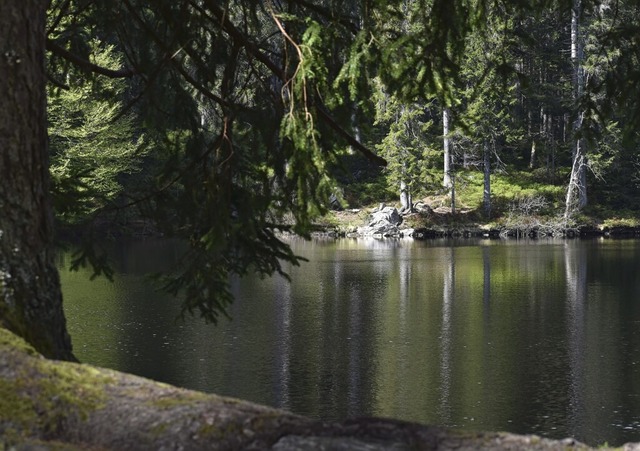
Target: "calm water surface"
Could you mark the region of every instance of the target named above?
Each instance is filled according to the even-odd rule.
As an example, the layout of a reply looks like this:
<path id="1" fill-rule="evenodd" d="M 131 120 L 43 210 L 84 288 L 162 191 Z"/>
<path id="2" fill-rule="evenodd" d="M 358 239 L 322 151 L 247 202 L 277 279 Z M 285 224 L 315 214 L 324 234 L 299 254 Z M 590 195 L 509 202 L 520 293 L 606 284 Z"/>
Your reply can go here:
<path id="1" fill-rule="evenodd" d="M 67 272 L 69 256 L 62 256 L 61 274 L 69 326 L 77 355 L 82 361 L 137 374 L 185 387 L 241 398 L 324 419 L 377 415 L 459 428 L 501 430 L 555 437 L 571 436 L 592 445 L 640 441 L 640 240 L 546 241 L 387 241 L 346 239 L 334 241 L 293 241 L 295 251 L 311 260 L 299 268 L 290 268 L 293 280 L 251 278 L 232 280 L 236 300 L 229 312 L 234 319 L 213 327 L 192 318 L 178 322 L 179 302 L 155 291 L 142 274 L 164 268 L 179 256 L 179 246 L 170 242 L 150 241 L 113 245 L 112 253 L 117 274 L 114 283 L 99 279 L 89 282 L 89 271 Z"/>

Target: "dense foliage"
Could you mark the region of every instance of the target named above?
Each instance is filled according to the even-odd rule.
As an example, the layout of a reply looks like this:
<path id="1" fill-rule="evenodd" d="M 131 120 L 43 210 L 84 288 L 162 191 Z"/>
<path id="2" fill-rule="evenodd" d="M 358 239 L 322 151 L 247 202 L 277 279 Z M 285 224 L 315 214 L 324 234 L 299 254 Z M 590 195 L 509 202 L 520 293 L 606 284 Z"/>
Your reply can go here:
<path id="1" fill-rule="evenodd" d="M 488 217 L 501 214 L 494 206 L 496 174 L 518 186 L 539 184 L 561 187 L 540 193 L 568 223 L 585 207 L 640 210 L 639 95 L 638 71 L 640 56 L 639 2 L 633 0 L 508 2 L 483 0 L 323 1 L 298 0 L 257 2 L 201 0 L 115 1 L 53 0 L 48 11 L 49 109 L 53 175 L 58 196 L 58 217 L 82 227 L 99 217 L 143 219 L 166 235 L 184 238 L 190 245 L 181 265 L 165 285 L 170 292 L 184 292 L 185 310 L 215 322 L 230 301 L 228 274 L 281 272 L 281 261 L 299 261 L 277 237 L 276 228 L 307 235 L 316 217 L 326 211 L 330 198 L 370 183 L 383 191 L 401 189 L 404 203 L 432 193 L 450 195 L 470 184 L 475 171 L 483 172 L 483 195 L 473 205 Z M 352 174 L 354 151 L 385 170 L 360 170 Z M 442 151 L 444 138 L 451 142 L 452 152 L 445 162 Z M 443 137 L 443 114 L 451 115 L 452 126 Z M 503 190 L 502 199 L 517 196 L 518 190 Z M 366 194 L 344 196 L 353 203 Z M 446 178 L 458 172 L 451 187 Z M 525 181 L 515 176 L 529 171 Z"/>

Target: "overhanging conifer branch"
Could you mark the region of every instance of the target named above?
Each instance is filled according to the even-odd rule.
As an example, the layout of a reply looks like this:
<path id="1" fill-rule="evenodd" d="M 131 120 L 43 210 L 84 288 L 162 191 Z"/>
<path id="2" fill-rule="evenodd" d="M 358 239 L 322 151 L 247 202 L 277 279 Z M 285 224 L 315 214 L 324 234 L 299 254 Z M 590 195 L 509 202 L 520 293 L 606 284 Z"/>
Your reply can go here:
<path id="1" fill-rule="evenodd" d="M 55 86 L 61 89 L 68 90 L 71 88 L 67 85 L 61 82 L 55 78 L 49 73 L 47 73 L 47 80 Z"/>
<path id="2" fill-rule="evenodd" d="M 178 55 L 183 51 L 189 53 L 185 47 L 181 47 L 178 51 L 171 51 L 163 40 L 153 32 L 153 31 L 144 20 L 136 11 L 129 1 L 125 0 L 124 3 L 129 11 L 137 22 L 143 27 L 145 31 L 161 49 L 166 55 L 171 55 L 168 59 L 187 82 L 205 97 L 223 106 L 230 106 L 229 102 L 212 92 L 190 75 L 184 67 L 183 68 L 182 59 L 178 60 Z"/>
<path id="3" fill-rule="evenodd" d="M 56 55 L 86 70 L 112 78 L 129 78 L 136 74 L 135 70 L 129 69 L 113 70 L 99 66 L 68 51 L 60 46 L 50 39 L 46 39 L 46 48 Z"/>
<path id="4" fill-rule="evenodd" d="M 286 84 L 288 79 L 286 73 L 266 55 L 260 51 L 259 47 L 248 39 L 230 20 L 228 14 L 212 0 L 207 0 L 206 4 L 213 17 L 207 16 L 216 19 L 220 27 L 233 39 L 246 49 L 254 58 L 262 63 Z M 324 107 L 316 103 L 316 109 L 320 118 L 343 138 L 347 143 L 360 152 L 368 159 L 378 165 L 386 166 L 388 162 L 374 153 L 361 143 L 351 134 L 338 124 Z M 198 7 L 194 2 L 190 4 L 202 12 L 202 8 Z"/>
<path id="5" fill-rule="evenodd" d="M 359 151 L 361 153 L 369 160 L 380 166 L 387 166 L 387 161 L 383 158 L 375 154 L 362 144 L 351 134 L 338 124 L 324 107 L 316 103 L 315 108 L 319 115 L 319 117 L 342 137 L 343 137 L 348 144 Z"/>
<path id="6" fill-rule="evenodd" d="M 346 17 L 337 15 L 332 13 L 329 9 L 319 6 L 307 1 L 303 0 L 294 0 L 294 2 L 305 8 L 309 9 L 321 15 L 329 20 L 335 21 L 343 26 L 350 32 L 354 34 L 358 33 L 360 31 L 360 27 L 356 24 L 355 20 L 352 20 Z"/>

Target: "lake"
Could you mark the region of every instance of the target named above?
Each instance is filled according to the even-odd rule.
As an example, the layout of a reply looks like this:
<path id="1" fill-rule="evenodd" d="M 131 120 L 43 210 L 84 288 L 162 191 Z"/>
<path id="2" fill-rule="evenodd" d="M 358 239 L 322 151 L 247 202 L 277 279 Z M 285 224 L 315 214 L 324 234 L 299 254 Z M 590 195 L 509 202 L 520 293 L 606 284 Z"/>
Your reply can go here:
<path id="1" fill-rule="evenodd" d="M 218 326 L 206 325 L 196 318 L 177 320 L 179 301 L 157 292 L 143 274 L 164 269 L 181 253 L 178 243 L 151 240 L 115 244 L 109 249 L 117 272 L 113 283 L 101 278 L 89 282 L 90 271 L 68 272 L 69 255 L 61 256 L 61 277 L 68 323 L 77 357 L 84 362 L 120 370 L 184 387 L 240 398 L 327 420 L 358 416 L 382 416 L 456 428 L 532 433 L 554 438 L 571 436 L 590 445 L 615 445 L 640 440 L 640 240 L 582 240 L 396 240 L 350 239 L 307 241 L 291 239 L 295 251 L 311 261 L 290 269 L 291 284 L 280 277 L 262 280 L 256 276 L 231 280 L 236 301 L 229 310 L 233 320 L 222 320 Z"/>

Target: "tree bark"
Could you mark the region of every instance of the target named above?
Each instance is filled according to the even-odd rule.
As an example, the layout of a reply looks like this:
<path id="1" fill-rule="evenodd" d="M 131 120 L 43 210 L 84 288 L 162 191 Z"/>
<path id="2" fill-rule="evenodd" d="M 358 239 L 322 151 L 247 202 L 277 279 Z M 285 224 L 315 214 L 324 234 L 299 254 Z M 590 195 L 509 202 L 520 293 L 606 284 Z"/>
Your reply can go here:
<path id="1" fill-rule="evenodd" d="M 536 153 L 536 145 L 535 138 L 533 138 L 532 141 L 530 153 L 530 156 L 529 169 L 533 169 L 535 165 Z"/>
<path id="2" fill-rule="evenodd" d="M 46 2 L 35 0 L 4 0 L 0 14 L 0 161 L 0 324 L 20 335 L 47 357 L 62 359 L 73 359 L 62 306 L 62 298 L 58 274 L 54 264 L 51 248 L 53 219 L 49 190 L 48 155 L 46 130 L 45 26 Z"/>
<path id="3" fill-rule="evenodd" d="M 400 197 L 401 209 L 403 212 L 412 210 L 412 198 L 410 190 L 406 183 L 402 180 L 400 183 Z"/>
<path id="4" fill-rule="evenodd" d="M 483 192 L 483 204 L 485 216 L 487 219 L 491 217 L 491 188 L 490 177 L 491 171 L 490 162 L 491 164 L 489 142 L 486 140 L 484 141 L 483 150 L 484 187 Z"/>
<path id="5" fill-rule="evenodd" d="M 586 206 L 588 201 L 586 180 L 587 150 L 586 140 L 579 135 L 583 126 L 584 112 L 580 110 L 579 104 L 584 88 L 584 71 L 582 66 L 583 54 L 583 47 L 580 35 L 580 16 L 582 7 L 581 0 L 573 0 L 573 5 L 571 11 L 571 57 L 573 68 L 572 78 L 574 94 L 574 104 L 576 108 L 576 113 L 573 125 L 573 155 L 572 168 L 565 203 L 565 220 L 569 220 L 572 215 Z"/>
<path id="6" fill-rule="evenodd" d="M 451 189 L 453 184 L 452 180 L 451 171 L 451 163 L 450 140 L 449 134 L 450 132 L 450 111 L 448 107 L 444 107 L 442 112 L 443 126 L 443 139 L 444 161 L 444 173 L 443 184 L 446 189 Z"/>

